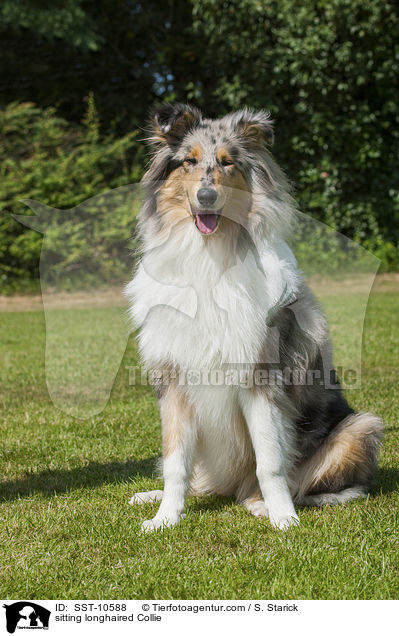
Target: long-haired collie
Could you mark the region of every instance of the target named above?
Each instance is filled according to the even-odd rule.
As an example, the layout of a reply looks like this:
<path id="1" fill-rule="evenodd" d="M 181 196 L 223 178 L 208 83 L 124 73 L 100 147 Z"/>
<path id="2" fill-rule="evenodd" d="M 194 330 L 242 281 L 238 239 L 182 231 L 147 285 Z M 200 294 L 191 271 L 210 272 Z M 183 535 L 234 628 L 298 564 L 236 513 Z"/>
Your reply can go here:
<path id="1" fill-rule="evenodd" d="M 285 178 L 267 148 L 274 138 L 268 112 L 244 109 L 217 120 L 205 119 L 197 108 L 180 104 L 163 106 L 152 118 L 153 157 L 144 179 L 145 198 L 137 223 L 143 249 L 135 274 L 126 289 L 132 318 L 139 331 L 139 348 L 146 367 L 154 371 L 162 424 L 164 490 L 135 494 L 130 503 L 161 502 L 155 517 L 144 522 L 142 528 L 148 531 L 177 524 L 182 517 L 187 493 L 232 496 L 256 517 L 268 517 L 273 526 L 284 529 L 299 522 L 294 505 L 337 504 L 365 495 L 373 482 L 383 429 L 380 419 L 368 413 L 355 413 L 344 399 L 333 368 L 331 349 L 324 315 L 303 280 L 286 240 L 296 212 Z"/>

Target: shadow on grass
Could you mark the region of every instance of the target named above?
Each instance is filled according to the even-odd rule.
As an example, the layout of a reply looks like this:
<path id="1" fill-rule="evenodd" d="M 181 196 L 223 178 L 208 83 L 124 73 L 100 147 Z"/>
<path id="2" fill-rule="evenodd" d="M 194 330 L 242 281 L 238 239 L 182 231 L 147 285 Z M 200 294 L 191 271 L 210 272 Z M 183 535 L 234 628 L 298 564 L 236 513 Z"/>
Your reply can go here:
<path id="1" fill-rule="evenodd" d="M 157 465 L 158 457 L 153 457 L 140 461 L 112 462 L 103 464 L 96 462 L 91 462 L 83 467 L 78 467 L 71 470 L 50 470 L 35 474 L 28 474 L 24 477 L 0 484 L 0 502 L 7 501 L 29 496 L 39 492 L 48 497 L 81 488 L 95 488 L 105 484 L 125 482 L 137 476 L 150 477 L 157 475 Z M 376 487 L 371 491 L 371 496 L 376 497 L 380 494 L 388 494 L 399 490 L 399 469 L 393 468 L 379 468 Z M 192 510 L 201 510 L 205 509 L 216 510 L 230 505 L 234 500 L 230 498 L 209 496 L 205 497 L 192 497 L 190 505 Z"/>
<path id="2" fill-rule="evenodd" d="M 58 494 L 81 488 L 95 488 L 105 484 L 125 482 L 137 476 L 149 477 L 156 476 L 157 456 L 140 461 L 112 462 L 104 464 L 92 461 L 88 465 L 70 470 L 50 470 L 35 474 L 29 474 L 17 480 L 0 483 L 0 501 L 9 501 L 38 493 L 49 497 Z"/>
<path id="3" fill-rule="evenodd" d="M 372 492 L 373 495 L 384 494 L 388 494 L 392 492 L 397 492 L 399 489 L 399 469 L 390 467 L 388 468 L 379 468 L 377 475 L 377 482 L 375 487 Z"/>
<path id="4" fill-rule="evenodd" d="M 200 496 L 202 497 L 194 496 L 189 496 L 189 507 L 191 512 L 218 511 L 225 509 L 223 508 L 229 509 L 237 501 L 232 497 L 213 495 Z"/>

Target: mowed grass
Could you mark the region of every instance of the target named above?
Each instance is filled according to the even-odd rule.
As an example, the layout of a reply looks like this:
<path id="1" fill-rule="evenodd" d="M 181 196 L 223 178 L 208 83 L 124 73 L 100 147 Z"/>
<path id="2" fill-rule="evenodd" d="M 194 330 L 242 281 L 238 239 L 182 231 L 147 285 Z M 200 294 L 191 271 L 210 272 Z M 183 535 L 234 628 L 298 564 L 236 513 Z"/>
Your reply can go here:
<path id="1" fill-rule="evenodd" d="M 362 388 L 347 394 L 353 408 L 372 410 L 386 421 L 386 437 L 380 460 L 377 489 L 367 498 L 339 507 L 299 508 L 301 525 L 284 533 L 271 528 L 269 521 L 252 518 L 232 500 L 213 497 L 188 499 L 186 520 L 177 527 L 149 535 L 140 533 L 141 521 L 154 515 L 155 506 L 132 507 L 127 504 L 133 492 L 163 487 L 157 475 L 157 460 L 161 451 L 161 432 L 156 398 L 151 387 L 129 386 L 127 367 L 137 365 L 137 353 L 131 337 L 108 404 L 102 414 L 82 421 L 64 414 L 53 405 L 47 393 L 44 364 L 45 330 L 44 315 L 41 311 L 0 313 L 0 422 L 2 441 L 0 451 L 0 598 L 57 599 L 67 598 L 250 599 L 393 599 L 399 595 L 399 449 L 398 420 L 399 401 L 398 380 L 399 293 L 373 293 L 368 306 L 364 331 Z M 338 349 L 351 350 L 355 327 L 351 328 L 351 312 L 356 315 L 357 294 L 336 295 L 322 299 L 330 316 L 338 318 L 343 310 L 346 316 L 344 329 L 331 329 Z"/>

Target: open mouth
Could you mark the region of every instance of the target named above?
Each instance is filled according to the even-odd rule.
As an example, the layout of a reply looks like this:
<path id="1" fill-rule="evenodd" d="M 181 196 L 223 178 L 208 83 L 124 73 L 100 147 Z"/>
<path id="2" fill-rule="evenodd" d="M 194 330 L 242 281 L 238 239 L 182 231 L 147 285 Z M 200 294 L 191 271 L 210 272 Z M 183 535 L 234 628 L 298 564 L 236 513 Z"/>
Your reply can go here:
<path id="1" fill-rule="evenodd" d="M 221 210 L 216 211 L 210 210 L 200 209 L 196 209 L 191 206 L 191 211 L 194 218 L 197 229 L 204 235 L 209 235 L 213 233 L 217 229 L 221 215 Z"/>

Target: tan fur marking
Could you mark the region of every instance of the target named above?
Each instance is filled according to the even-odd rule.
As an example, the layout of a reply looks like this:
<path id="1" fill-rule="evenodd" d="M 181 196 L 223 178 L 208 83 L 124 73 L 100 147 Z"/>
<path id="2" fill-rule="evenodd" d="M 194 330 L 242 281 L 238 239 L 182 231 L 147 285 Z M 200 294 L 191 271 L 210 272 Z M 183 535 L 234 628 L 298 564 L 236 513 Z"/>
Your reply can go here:
<path id="1" fill-rule="evenodd" d="M 193 146 L 188 154 L 185 159 L 196 159 L 199 161 L 201 160 L 203 155 L 203 151 L 202 147 L 198 144 L 198 145 Z"/>
<path id="2" fill-rule="evenodd" d="M 330 442 L 330 446 L 323 461 L 314 475 L 315 485 L 319 488 L 324 486 L 327 488 L 337 480 L 341 480 L 344 482 L 353 480 L 354 473 L 357 466 L 362 466 L 365 461 L 365 453 L 361 443 L 362 439 L 357 439 L 348 431 L 342 431 L 341 434 Z"/>
<path id="3" fill-rule="evenodd" d="M 236 166 L 232 165 L 233 166 L 226 166 L 225 170 L 223 170 L 219 167 L 215 167 L 213 172 L 213 176 L 215 183 L 225 186 L 232 189 L 243 190 L 246 192 L 249 192 L 249 187 L 241 172 Z"/>
<path id="4" fill-rule="evenodd" d="M 249 507 L 253 505 L 259 501 L 263 500 L 263 498 L 261 493 L 260 490 L 257 494 L 251 497 L 245 501 L 246 506 Z"/>
<path id="5" fill-rule="evenodd" d="M 190 186 L 192 187 L 194 181 L 200 180 L 201 174 L 196 175 L 190 172 L 190 179 L 182 166 L 171 173 L 161 188 L 159 194 L 157 210 L 163 220 L 163 224 L 168 233 L 171 227 L 184 220 L 191 221 L 191 213 L 187 193 Z M 195 173 L 203 171 L 196 170 Z"/>
<path id="6" fill-rule="evenodd" d="M 219 147 L 217 151 L 216 152 L 216 157 L 219 163 L 221 163 L 225 160 L 230 162 L 234 162 L 227 148 L 225 147 Z"/>
<path id="7" fill-rule="evenodd" d="M 190 419 L 191 411 L 186 399 L 179 387 L 175 385 L 171 384 L 160 401 L 160 409 L 162 424 L 163 454 L 164 458 L 168 457 L 183 441 L 183 429 L 184 423 Z"/>
<path id="8" fill-rule="evenodd" d="M 382 435 L 382 423 L 378 418 L 367 413 L 361 413 L 348 416 L 339 424 L 335 431 L 330 435 L 312 457 L 299 467 L 294 481 L 299 484 L 296 496 L 298 500 L 307 494 L 314 492 L 331 492 L 338 491 L 347 486 L 358 484 L 367 484 L 374 470 L 377 459 L 378 449 Z"/>
<path id="9" fill-rule="evenodd" d="M 260 141 L 262 135 L 261 134 L 261 128 L 256 124 L 253 123 L 246 125 L 243 130 L 243 135 L 246 137 L 255 139 L 256 141 Z"/>
<path id="10" fill-rule="evenodd" d="M 226 201 L 223 210 L 223 218 L 232 220 L 240 225 L 246 225 L 252 206 L 252 196 L 249 190 L 249 186 L 241 173 L 235 166 L 229 167 L 225 173 L 217 167 L 214 171 L 214 180 L 217 188 L 224 188 L 226 192 Z"/>
<path id="11" fill-rule="evenodd" d="M 262 496 L 258 485 L 258 490 L 254 492 L 254 494 L 246 499 L 242 503 L 243 505 L 250 514 L 256 517 L 263 517 L 267 516 L 267 510 Z"/>

